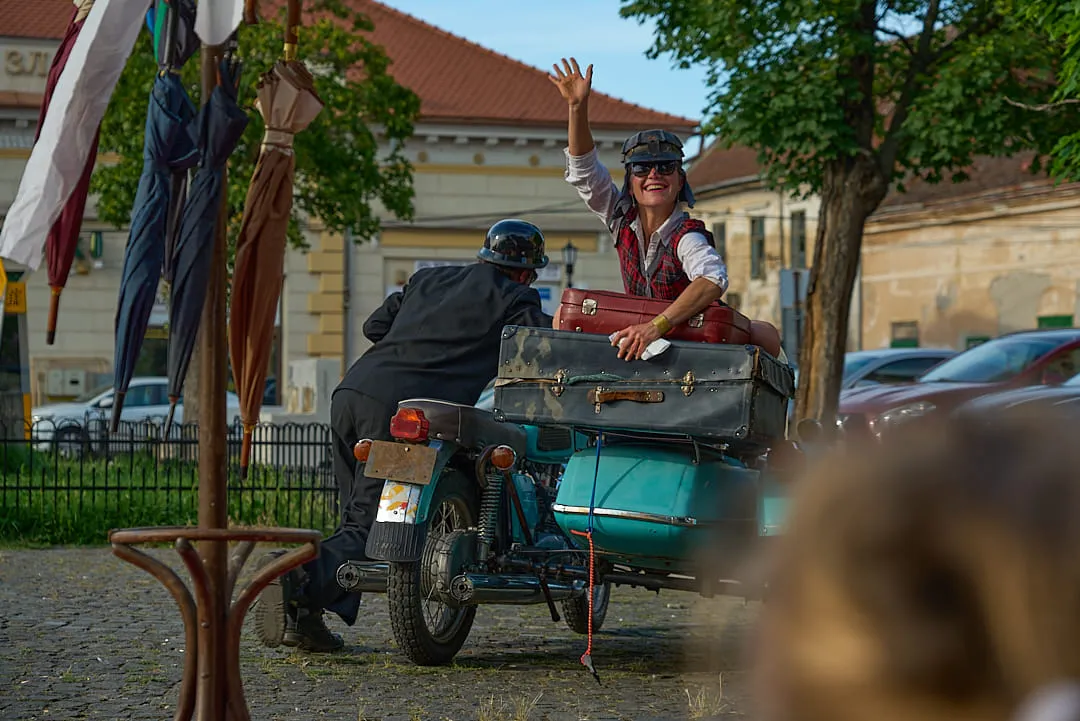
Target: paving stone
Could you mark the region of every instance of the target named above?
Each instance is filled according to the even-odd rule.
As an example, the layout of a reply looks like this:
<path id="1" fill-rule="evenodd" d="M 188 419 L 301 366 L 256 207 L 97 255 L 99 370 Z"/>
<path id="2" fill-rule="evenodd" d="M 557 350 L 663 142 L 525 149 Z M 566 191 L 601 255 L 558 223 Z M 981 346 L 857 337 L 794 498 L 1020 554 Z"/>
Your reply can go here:
<path id="1" fill-rule="evenodd" d="M 592 657 L 602 681 L 599 686 L 579 662 L 587 639 L 550 620 L 546 607 L 482 606 L 469 639 L 454 663 L 440 668 L 417 668 L 395 650 L 384 596 L 365 593 L 361 621 L 351 629 L 330 614 L 329 625 L 347 639 L 344 653 L 318 656 L 260 646 L 246 622 L 240 648 L 246 699 L 255 721 L 300 721 L 305 719 L 407 721 L 508 721 L 523 718 L 518 709 L 529 707 L 528 721 L 632 721 L 722 718 L 749 713 L 741 655 L 745 635 L 757 608 L 738 599 L 703 599 L 691 594 L 664 592 L 660 598 L 639 589 L 614 589 L 606 623 L 594 639 Z M 114 557 L 107 548 L 0 550 L 0 603 L 6 612 L 0 622 L 0 717 L 7 719 L 166 719 L 174 712 L 184 660 L 183 627 L 173 598 L 150 575 Z M 186 582 L 188 577 L 174 551 L 148 548 L 147 553 L 171 565 Z"/>

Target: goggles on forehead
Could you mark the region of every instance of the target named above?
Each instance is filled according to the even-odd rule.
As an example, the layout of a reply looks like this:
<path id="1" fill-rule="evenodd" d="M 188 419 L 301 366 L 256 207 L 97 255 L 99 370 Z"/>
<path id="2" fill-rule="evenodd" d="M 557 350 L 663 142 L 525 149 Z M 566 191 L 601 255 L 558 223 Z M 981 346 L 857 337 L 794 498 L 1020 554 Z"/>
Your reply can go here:
<path id="1" fill-rule="evenodd" d="M 666 152 L 672 152 L 682 156 L 682 143 L 676 135 L 664 130 L 639 131 L 625 140 L 622 149 L 623 156 L 633 155 L 632 150 L 639 148 L 651 153 Z"/>
<path id="2" fill-rule="evenodd" d="M 647 177 L 654 168 L 660 176 L 670 175 L 676 172 L 681 165 L 678 161 L 662 161 L 658 162 L 633 162 L 628 166 L 631 173 L 637 177 Z"/>

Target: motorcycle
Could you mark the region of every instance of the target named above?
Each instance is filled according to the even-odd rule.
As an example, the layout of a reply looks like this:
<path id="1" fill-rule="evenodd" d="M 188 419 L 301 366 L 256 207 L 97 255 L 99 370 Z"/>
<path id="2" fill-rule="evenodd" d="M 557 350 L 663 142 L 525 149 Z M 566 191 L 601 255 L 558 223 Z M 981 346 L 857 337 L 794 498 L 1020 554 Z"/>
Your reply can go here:
<path id="1" fill-rule="evenodd" d="M 764 588 L 737 578 L 742 560 L 766 538 L 778 535 L 784 514 L 785 484 L 770 468 L 770 457 L 789 460 L 798 448 L 786 441 L 773 452 L 739 456 L 724 443 L 548 423 L 526 424 L 496 420 L 489 389 L 475 407 L 426 398 L 401 401 L 389 427 L 393 441 L 360 440 L 353 449 L 367 476 L 384 480 L 377 516 L 367 541 L 366 559 L 346 562 L 338 569 L 337 583 L 349 592 L 387 592 L 393 635 L 402 652 L 417 665 L 439 665 L 452 661 L 467 639 L 480 604 L 545 604 L 553 622 L 564 621 L 574 632 L 590 636 L 604 625 L 612 586 L 695 592 L 707 597 L 721 593 L 761 599 Z M 668 493 L 656 493 L 660 478 L 668 485 Z"/>

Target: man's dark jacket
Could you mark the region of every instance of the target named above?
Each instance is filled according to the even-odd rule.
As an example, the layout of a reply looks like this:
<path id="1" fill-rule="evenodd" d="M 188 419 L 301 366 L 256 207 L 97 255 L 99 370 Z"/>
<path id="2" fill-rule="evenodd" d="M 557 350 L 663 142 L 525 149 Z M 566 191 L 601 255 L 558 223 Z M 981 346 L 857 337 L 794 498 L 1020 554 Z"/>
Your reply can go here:
<path id="1" fill-rule="evenodd" d="M 550 328 L 553 318 L 542 311 L 539 294 L 534 288 L 511 280 L 489 263 L 476 263 L 465 266 L 434 267 L 417 271 L 401 291 L 391 294 L 363 325 L 363 333 L 374 345 L 352 365 L 337 388 L 354 390 L 392 405 L 407 398 L 425 397 L 472 405 L 476 403 L 483 389 L 497 374 L 501 332 L 506 324 Z"/>

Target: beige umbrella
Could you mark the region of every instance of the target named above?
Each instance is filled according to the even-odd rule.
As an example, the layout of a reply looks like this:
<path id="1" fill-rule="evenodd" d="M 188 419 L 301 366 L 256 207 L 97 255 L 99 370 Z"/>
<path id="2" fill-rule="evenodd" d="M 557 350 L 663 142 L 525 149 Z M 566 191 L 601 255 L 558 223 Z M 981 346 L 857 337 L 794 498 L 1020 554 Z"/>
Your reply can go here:
<path id="1" fill-rule="evenodd" d="M 252 431 L 257 423 L 263 395 L 272 341 L 275 315 L 282 286 L 287 227 L 292 208 L 294 167 L 293 136 L 308 126 L 322 110 L 323 104 L 315 92 L 311 74 L 300 61 L 285 59 L 260 78 L 256 104 L 267 126 L 259 157 L 248 192 L 237 246 L 230 307 L 229 344 L 233 375 L 241 406 L 241 418 L 244 430 L 241 457 L 241 476 L 245 478 L 249 463 Z"/>

